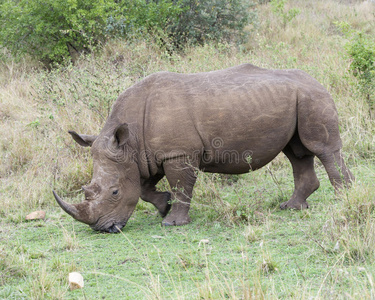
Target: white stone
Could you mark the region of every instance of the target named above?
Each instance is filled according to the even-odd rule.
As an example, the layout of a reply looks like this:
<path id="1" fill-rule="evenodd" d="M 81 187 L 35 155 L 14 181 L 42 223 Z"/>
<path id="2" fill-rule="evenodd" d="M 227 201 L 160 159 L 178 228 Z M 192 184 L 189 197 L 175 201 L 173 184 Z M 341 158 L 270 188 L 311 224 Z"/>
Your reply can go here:
<path id="1" fill-rule="evenodd" d="M 81 274 L 77 272 L 71 272 L 73 273 L 69 273 L 69 286 L 70 290 L 80 289 L 84 287 L 84 283 L 83 278 Z"/>

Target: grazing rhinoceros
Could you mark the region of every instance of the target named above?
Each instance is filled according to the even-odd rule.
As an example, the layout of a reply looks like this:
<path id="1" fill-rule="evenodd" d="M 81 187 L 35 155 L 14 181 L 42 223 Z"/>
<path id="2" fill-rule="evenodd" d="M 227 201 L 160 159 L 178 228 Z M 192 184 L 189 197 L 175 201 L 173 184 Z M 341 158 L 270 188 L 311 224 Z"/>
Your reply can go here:
<path id="1" fill-rule="evenodd" d="M 164 219 L 162 225 L 183 225 L 190 222 L 189 209 L 197 169 L 215 173 L 239 174 L 261 168 L 272 160 L 282 151 L 292 163 L 295 185 L 295 190 L 289 201 L 282 203 L 281 208 L 303 209 L 308 207 L 307 199 L 319 186 L 313 163 L 315 155 L 321 160 L 335 189 L 349 185 L 353 178 L 340 153 L 342 145 L 339 134 L 338 117 L 334 102 L 325 88 L 314 79 L 300 70 L 269 70 L 246 64 L 223 70 L 196 74 L 181 74 L 162 72 L 150 75 L 121 94 L 115 103 L 103 129 L 98 136 L 82 135 L 69 131 L 74 140 L 82 146 L 91 146 L 94 164 L 93 178 L 90 184 L 84 187 L 85 201 L 79 204 L 67 204 L 54 192 L 57 202 L 65 211 L 79 221 L 89 224 L 95 230 L 117 232 L 126 224 L 140 198 L 153 204 Z M 172 189 L 173 193 L 156 191 L 155 186 L 165 175 Z"/>

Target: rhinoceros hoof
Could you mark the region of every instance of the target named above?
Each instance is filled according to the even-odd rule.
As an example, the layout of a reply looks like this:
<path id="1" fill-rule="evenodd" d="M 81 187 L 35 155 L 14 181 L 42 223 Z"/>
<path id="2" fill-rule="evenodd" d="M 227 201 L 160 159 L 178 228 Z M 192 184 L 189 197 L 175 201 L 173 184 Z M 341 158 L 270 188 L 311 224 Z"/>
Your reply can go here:
<path id="1" fill-rule="evenodd" d="M 192 221 L 191 220 L 189 216 L 181 218 L 176 217 L 171 215 L 169 215 L 162 221 L 162 225 L 167 226 L 179 226 L 188 224 Z"/>
<path id="2" fill-rule="evenodd" d="M 165 203 L 158 209 L 161 216 L 161 217 L 165 217 L 168 213 L 170 211 L 171 205 L 170 203 L 171 195 L 169 192 L 165 192 Z"/>
<path id="3" fill-rule="evenodd" d="M 290 200 L 286 202 L 283 202 L 280 206 L 280 208 L 284 210 L 285 209 L 293 209 L 298 210 L 307 209 L 309 206 L 307 202 L 308 201 L 302 200 L 304 201 Z"/>

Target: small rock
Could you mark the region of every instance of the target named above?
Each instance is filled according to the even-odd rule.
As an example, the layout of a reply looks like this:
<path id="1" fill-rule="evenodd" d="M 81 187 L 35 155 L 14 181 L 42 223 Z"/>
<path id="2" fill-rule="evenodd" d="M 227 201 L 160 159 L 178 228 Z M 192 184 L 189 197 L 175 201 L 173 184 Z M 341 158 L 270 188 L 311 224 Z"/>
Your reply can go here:
<path id="1" fill-rule="evenodd" d="M 69 286 L 70 290 L 80 289 L 84 287 L 84 283 L 83 278 L 81 274 L 77 272 L 71 272 L 73 273 L 69 273 Z"/>
<path id="2" fill-rule="evenodd" d="M 27 220 L 36 220 L 43 219 L 44 221 L 46 214 L 46 212 L 44 211 L 35 211 L 29 214 L 24 218 Z"/>

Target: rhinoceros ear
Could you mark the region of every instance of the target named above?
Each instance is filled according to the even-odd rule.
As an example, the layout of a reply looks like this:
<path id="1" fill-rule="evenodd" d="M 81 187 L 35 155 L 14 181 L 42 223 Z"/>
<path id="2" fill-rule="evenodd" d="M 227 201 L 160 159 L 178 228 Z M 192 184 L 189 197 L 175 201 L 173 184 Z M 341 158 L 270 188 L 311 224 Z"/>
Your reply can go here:
<path id="1" fill-rule="evenodd" d="M 68 131 L 69 133 L 76 142 L 80 145 L 86 147 L 92 146 L 93 142 L 96 140 L 97 136 L 91 135 L 87 135 L 79 134 L 74 131 Z"/>
<path id="2" fill-rule="evenodd" d="M 126 143 L 129 138 L 129 131 L 127 122 L 116 127 L 115 131 L 114 129 L 114 134 L 115 140 L 118 146 L 121 147 Z"/>

